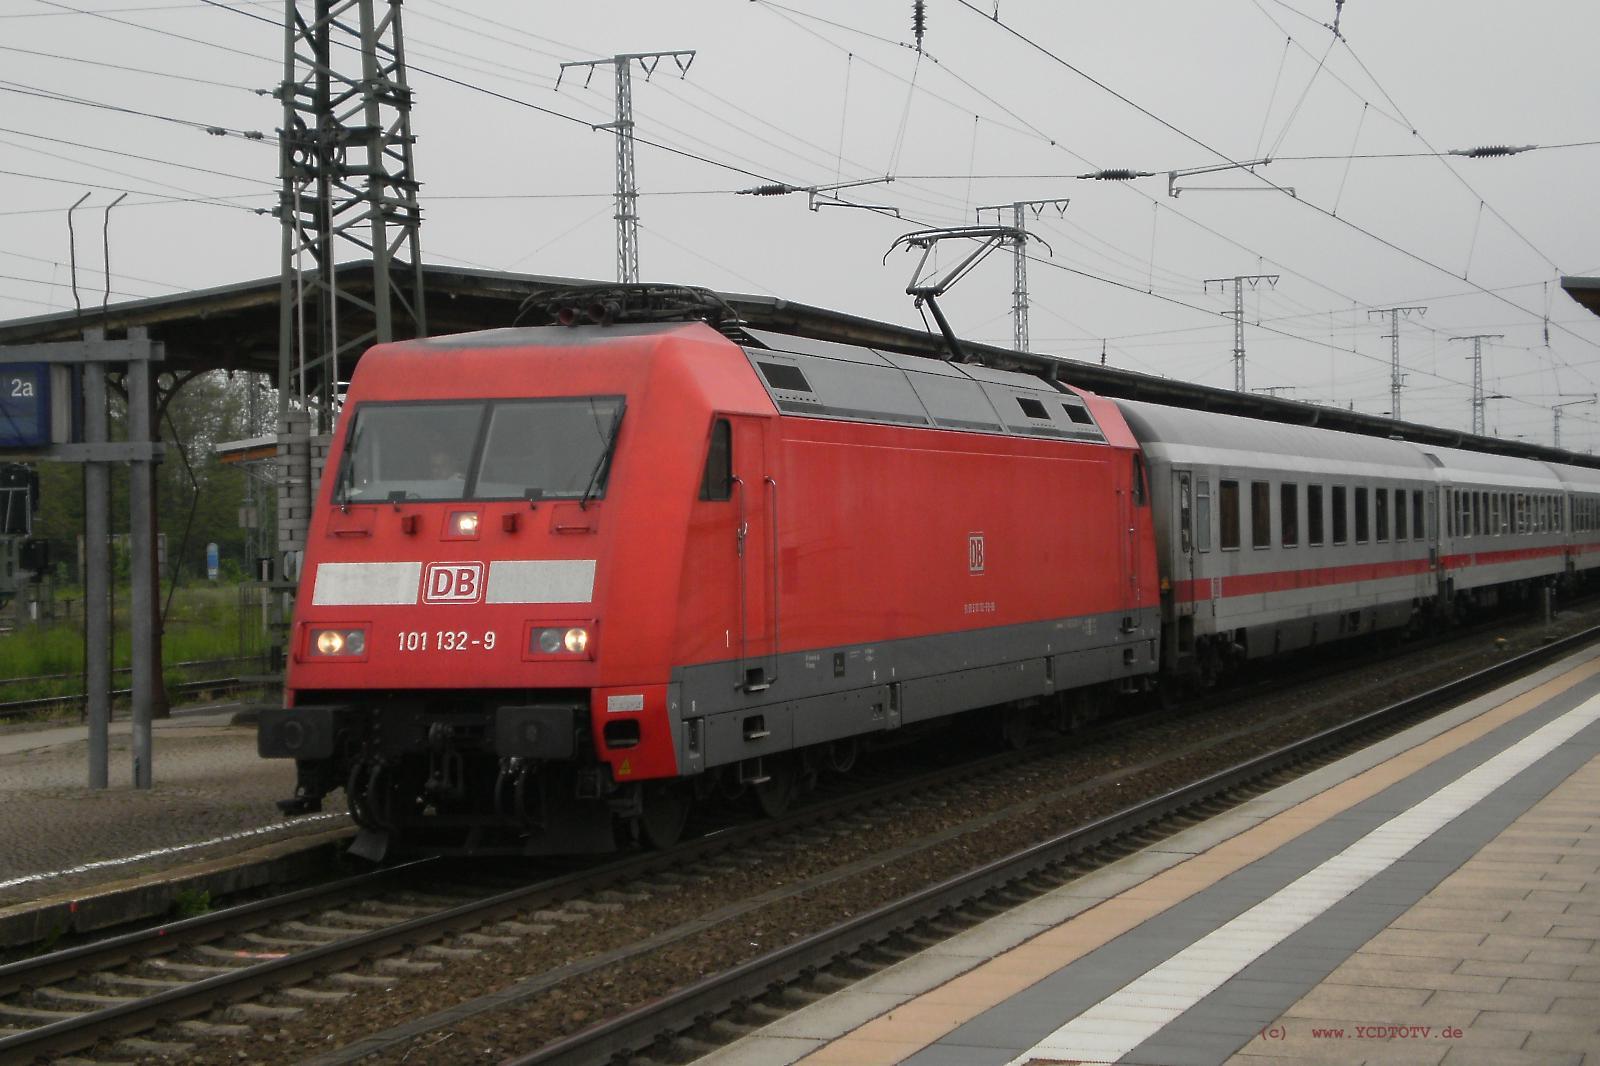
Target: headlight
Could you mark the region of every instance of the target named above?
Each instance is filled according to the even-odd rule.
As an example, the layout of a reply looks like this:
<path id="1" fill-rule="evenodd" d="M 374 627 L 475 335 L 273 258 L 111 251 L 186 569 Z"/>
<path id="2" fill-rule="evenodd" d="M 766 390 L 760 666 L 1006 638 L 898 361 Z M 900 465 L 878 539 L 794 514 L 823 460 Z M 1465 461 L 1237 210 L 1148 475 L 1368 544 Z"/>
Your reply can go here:
<path id="1" fill-rule="evenodd" d="M 582 626 L 541 628 L 533 630 L 530 645 L 530 652 L 537 655 L 550 656 L 585 656 L 588 652 L 591 638 L 589 630 Z"/>
<path id="2" fill-rule="evenodd" d="M 452 534 L 461 537 L 475 537 L 478 531 L 479 517 L 477 512 L 467 511 L 453 513 L 450 517 L 449 527 Z"/>
<path id="3" fill-rule="evenodd" d="M 365 634 L 363 629 L 320 629 L 311 631 L 311 648 L 314 655 L 322 657 L 358 657 L 363 655 L 365 650 Z"/>

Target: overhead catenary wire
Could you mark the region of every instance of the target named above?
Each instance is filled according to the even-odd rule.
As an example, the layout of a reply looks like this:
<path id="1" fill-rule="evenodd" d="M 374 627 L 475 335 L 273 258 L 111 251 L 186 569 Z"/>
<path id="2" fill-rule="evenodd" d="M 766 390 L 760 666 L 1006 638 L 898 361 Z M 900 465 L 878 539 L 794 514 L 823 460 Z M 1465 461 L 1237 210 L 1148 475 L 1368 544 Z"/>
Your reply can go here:
<path id="1" fill-rule="evenodd" d="M 1224 161 L 1239 166 L 1238 161 L 1123 94 L 1032 39 L 1004 21 L 983 13 L 969 0 L 954 0 L 963 8 L 981 17 L 986 24 L 995 26 L 1025 45 L 1132 108 L 1171 132 L 1187 140 Z M 1450 276 L 1459 277 L 1453 270 L 1347 219 L 1332 214 L 1325 208 L 1299 197 L 1291 197 L 1292 201 L 1315 211 L 1413 261 Z M 1482 287 L 1482 292 L 1513 307 L 1520 312 L 1535 317 L 1528 309 L 1501 295 Z M 1250 171 L 1250 176 L 1267 187 L 1283 192 L 1284 188 L 1258 172 Z M 1600 348 L 1600 343 L 1574 331 L 1565 331 L 1583 343 Z M 1467 278 L 1461 280 L 1474 284 Z"/>

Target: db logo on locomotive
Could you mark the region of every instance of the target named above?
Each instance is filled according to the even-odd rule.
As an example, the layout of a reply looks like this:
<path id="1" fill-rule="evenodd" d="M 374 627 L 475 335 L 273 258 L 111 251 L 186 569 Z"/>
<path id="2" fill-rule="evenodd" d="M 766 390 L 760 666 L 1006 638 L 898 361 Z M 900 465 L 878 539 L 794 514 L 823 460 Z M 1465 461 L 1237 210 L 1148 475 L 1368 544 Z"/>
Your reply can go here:
<path id="1" fill-rule="evenodd" d="M 459 563 L 431 563 L 427 565 L 424 576 L 423 599 L 425 603 L 475 603 L 481 599 L 483 587 L 483 564 L 479 562 L 463 562 Z"/>

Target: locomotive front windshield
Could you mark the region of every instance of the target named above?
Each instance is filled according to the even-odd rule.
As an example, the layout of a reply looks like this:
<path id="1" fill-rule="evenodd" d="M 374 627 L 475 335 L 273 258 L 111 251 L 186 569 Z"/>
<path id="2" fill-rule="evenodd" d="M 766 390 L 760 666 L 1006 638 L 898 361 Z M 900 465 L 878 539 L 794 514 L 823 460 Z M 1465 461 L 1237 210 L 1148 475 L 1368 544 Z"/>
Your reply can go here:
<path id="1" fill-rule="evenodd" d="M 579 398 L 360 404 L 355 410 L 335 498 L 340 503 L 422 500 L 596 498 L 603 496 L 613 449 L 625 406 L 621 397 L 583 397 Z"/>

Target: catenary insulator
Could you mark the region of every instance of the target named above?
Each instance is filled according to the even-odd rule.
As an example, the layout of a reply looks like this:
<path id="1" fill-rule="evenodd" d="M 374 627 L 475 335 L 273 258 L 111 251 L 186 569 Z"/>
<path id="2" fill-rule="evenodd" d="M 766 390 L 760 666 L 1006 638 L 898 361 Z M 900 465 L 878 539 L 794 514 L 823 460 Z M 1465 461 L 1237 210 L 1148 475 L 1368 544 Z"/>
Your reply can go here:
<path id="1" fill-rule="evenodd" d="M 1469 149 L 1455 149 L 1449 150 L 1448 154 L 1474 158 L 1508 156 L 1534 149 L 1537 145 L 1512 146 L 1508 145 L 1477 146 Z"/>
<path id="2" fill-rule="evenodd" d="M 1101 169 L 1091 173 L 1076 176 L 1083 179 L 1123 181 L 1141 177 L 1152 176 L 1152 172 L 1145 172 L 1122 168 Z"/>

